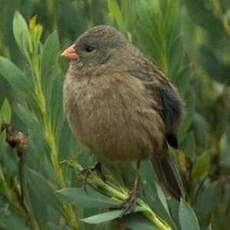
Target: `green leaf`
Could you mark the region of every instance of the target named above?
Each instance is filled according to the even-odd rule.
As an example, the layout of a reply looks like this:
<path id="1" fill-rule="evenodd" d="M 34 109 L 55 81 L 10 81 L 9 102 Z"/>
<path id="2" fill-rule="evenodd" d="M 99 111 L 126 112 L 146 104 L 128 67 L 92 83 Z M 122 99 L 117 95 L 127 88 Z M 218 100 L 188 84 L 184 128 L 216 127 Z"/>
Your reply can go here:
<path id="1" fill-rule="evenodd" d="M 21 98 L 22 95 L 26 96 L 31 95 L 32 95 L 31 84 L 25 76 L 23 72 L 15 65 L 10 61 L 7 59 L 3 57 L 0 57 L 0 73 L 3 77 L 10 85 L 16 95 L 14 96 Z"/>
<path id="2" fill-rule="evenodd" d="M 200 146 L 205 149 L 209 147 L 210 135 L 211 132 L 210 125 L 207 120 L 207 117 L 196 112 L 194 115 L 193 120 L 193 124 L 192 122 L 194 132 L 196 137 L 196 142 L 198 146 Z"/>
<path id="3" fill-rule="evenodd" d="M 52 208 L 54 212 L 56 210 L 59 214 L 64 215 L 64 211 L 60 201 L 59 200 L 54 190 L 55 186 L 50 186 L 52 185 L 50 181 L 49 181 L 40 174 L 34 170 L 32 169 L 27 168 L 26 174 L 25 177 L 27 179 L 28 183 L 29 198 L 32 206 L 33 210 L 37 216 L 45 221 L 50 219 L 52 217 L 48 215 L 48 208 Z"/>
<path id="4" fill-rule="evenodd" d="M 185 98 L 186 108 L 186 114 L 185 114 L 186 116 L 181 125 L 179 131 L 179 136 L 181 140 L 184 136 L 185 138 L 187 133 L 190 127 L 193 120 L 193 118 L 195 111 L 195 99 L 193 95 L 189 95 Z"/>
<path id="5" fill-rule="evenodd" d="M 61 105 L 62 98 L 62 90 L 63 84 L 61 84 L 61 93 L 60 90 L 59 84 L 58 86 L 59 88 L 55 85 L 61 81 L 59 79 L 63 80 L 63 75 L 64 74 L 60 75 L 59 70 L 59 66 L 57 65 L 57 61 L 59 56 L 60 50 L 58 35 L 56 31 L 51 34 L 50 34 L 46 40 L 43 49 L 42 47 L 41 60 L 41 70 L 42 82 L 42 86 L 44 90 L 44 93 L 47 99 L 48 103 L 53 105 L 55 106 L 49 107 L 52 110 L 56 109 L 56 107 L 63 109 Z M 55 117 L 59 117 L 60 111 L 59 110 Z M 52 120 L 56 121 L 52 116 Z M 58 111 L 53 111 L 56 112 Z"/>
<path id="6" fill-rule="evenodd" d="M 28 149 L 29 153 L 27 156 L 27 163 L 29 163 L 30 167 L 34 166 L 35 167 L 39 165 L 41 163 L 44 168 L 48 170 L 48 166 L 45 166 L 44 159 L 48 156 L 45 156 L 45 152 L 47 151 L 45 143 L 44 135 L 42 125 L 38 120 L 34 112 L 33 112 L 25 105 L 23 105 L 19 103 L 15 103 L 14 106 L 14 111 L 16 111 L 17 116 L 20 120 L 22 122 L 24 129 L 25 127 L 25 132 L 27 132 L 29 139 L 29 145 L 30 149 L 29 150 Z M 31 158 L 31 163 L 28 162 Z M 39 154 L 42 153 L 44 154 Z"/>
<path id="7" fill-rule="evenodd" d="M 54 67 L 54 65 L 57 59 L 58 55 L 60 51 L 60 47 L 59 42 L 58 35 L 56 31 L 55 31 L 49 35 L 45 42 L 44 46 L 42 50 L 41 61 L 41 69 L 43 80 L 44 81 L 47 83 L 51 80 L 48 76 Z"/>
<path id="8" fill-rule="evenodd" d="M 142 215 L 138 214 L 139 213 L 134 213 L 134 214 L 126 216 L 122 218 L 122 223 L 124 223 L 129 229 L 136 230 L 144 229 L 145 230 L 157 230 L 156 226 L 154 225 Z"/>
<path id="9" fill-rule="evenodd" d="M 178 228 L 179 225 L 180 227 L 179 218 L 179 208 L 180 202 L 179 204 L 178 200 L 174 199 L 170 199 L 169 201 L 168 199 L 168 204 L 171 216 L 171 217 L 174 221 L 176 227 L 175 229 L 177 230 Z"/>
<path id="10" fill-rule="evenodd" d="M 8 214 L 4 213 L 1 210 L 0 221 L 0 228 L 2 229 L 19 230 L 29 230 L 29 229 L 26 225 L 23 219 L 16 215 L 17 214 L 10 211 L 7 212 L 9 212 Z"/>
<path id="11" fill-rule="evenodd" d="M 52 85 L 52 90 L 50 91 L 51 95 L 50 94 L 49 104 L 52 104 L 51 108 L 50 106 L 49 109 L 50 116 L 51 118 L 52 126 L 57 136 L 59 136 L 64 122 L 63 105 L 63 99 L 62 101 L 63 95 L 63 77 L 62 75 L 58 75 L 56 79 L 53 80 Z M 70 144 L 68 143 L 67 143 L 65 144 Z"/>
<path id="12" fill-rule="evenodd" d="M 84 222 L 91 224 L 97 224 L 113 220 L 118 218 L 121 217 L 122 211 L 123 210 L 113 210 L 115 211 L 111 211 L 99 214 L 93 215 L 93 216 L 82 219 L 80 219 Z M 141 208 L 136 208 L 135 212 L 143 211 L 143 209 Z"/>
<path id="13" fill-rule="evenodd" d="M 87 186 L 87 191 L 84 190 L 84 188 L 65 188 L 58 191 L 57 192 L 60 196 L 61 197 L 70 202 L 82 208 L 102 208 L 115 207 L 121 204 L 120 203 L 120 202 L 113 200 L 103 195 L 91 188 L 88 188 Z"/>
<path id="14" fill-rule="evenodd" d="M 210 166 L 210 156 L 209 152 L 206 151 L 197 158 L 195 163 L 192 169 L 192 179 L 195 180 L 199 179 L 200 178 L 206 174 L 208 173 Z"/>
<path id="15" fill-rule="evenodd" d="M 164 208 L 167 212 L 169 215 L 169 210 L 166 198 L 164 193 L 160 185 L 155 182 L 155 184 L 157 192 L 159 199 L 161 202 Z"/>
<path id="16" fill-rule="evenodd" d="M 187 156 L 192 162 L 195 161 L 196 157 L 196 144 L 194 134 L 191 130 L 185 137 L 185 138 L 181 144 L 181 146 L 183 150 L 186 154 Z"/>
<path id="17" fill-rule="evenodd" d="M 175 223 L 169 214 L 168 206 L 166 200 L 165 196 L 162 192 L 161 188 L 159 188 L 159 186 L 156 181 L 156 176 L 154 176 L 154 172 L 152 164 L 150 161 L 143 161 L 141 165 L 140 174 L 140 175 L 144 197 L 144 199 L 153 210 L 163 219 L 172 226 L 173 229 L 176 229 Z"/>
<path id="18" fill-rule="evenodd" d="M 122 210 L 114 210 L 116 211 L 111 211 L 100 214 L 94 215 L 93 216 L 82 219 L 80 219 L 84 222 L 91 224 L 97 224 L 113 220 L 119 218 L 121 216 Z"/>
<path id="19" fill-rule="evenodd" d="M 29 36 L 27 24 L 25 20 L 20 13 L 16 11 L 14 15 L 13 22 L 13 31 L 15 39 L 19 48 L 23 54 L 27 59 L 28 60 L 30 60 L 29 53 L 28 54 L 29 40 Z"/>
<path id="20" fill-rule="evenodd" d="M 216 16 L 218 15 L 213 14 L 213 12 L 211 8 L 206 2 L 207 1 L 199 0 L 194 1 L 186 0 L 185 1 L 185 5 L 188 12 L 190 16 L 194 22 L 201 26 L 214 36 L 219 36 L 224 34 L 223 31 L 223 26 L 219 17 Z"/>
<path id="21" fill-rule="evenodd" d="M 125 26 L 122 14 L 119 6 L 116 0 L 108 0 L 108 9 L 111 17 L 117 24 L 121 30 L 125 31 Z"/>
<path id="22" fill-rule="evenodd" d="M 210 222 L 210 219 L 212 215 L 218 204 L 222 201 L 221 198 L 221 189 L 222 189 L 218 183 L 216 182 L 211 183 L 209 182 L 210 183 L 205 183 L 204 187 L 200 190 L 194 205 L 194 210 L 196 211 L 198 219 L 202 225 L 202 227 L 204 226 L 208 226 Z"/>
<path id="23" fill-rule="evenodd" d="M 1 132 L 0 135 L 0 152 L 1 158 L 0 159 L 1 159 L 3 154 L 2 153 L 3 149 L 4 150 L 3 146 L 6 145 L 5 138 L 6 138 L 5 135 L 6 135 L 5 132 Z M 0 121 L 1 123 L 1 119 Z"/>
<path id="24" fill-rule="evenodd" d="M 230 172 L 230 153 L 229 155 L 230 151 L 230 137 L 227 132 L 223 134 L 220 141 L 220 162 L 219 162 L 221 166 L 224 170 L 224 171 L 229 172 Z"/>
<path id="25" fill-rule="evenodd" d="M 19 119 L 23 122 L 24 126 L 28 127 L 28 129 L 32 129 L 34 132 L 37 131 L 37 126 L 38 120 L 35 114 L 25 105 L 18 103 L 14 105 L 15 112 L 16 111 L 17 111 L 17 115 Z"/>
<path id="26" fill-rule="evenodd" d="M 190 204 L 186 203 L 183 199 L 181 199 L 179 209 L 179 218 L 181 229 L 182 230 L 198 230 L 200 229 L 198 220 L 193 210 L 189 205 Z"/>
<path id="27" fill-rule="evenodd" d="M 5 99 L 2 105 L 0 112 L 0 126 L 2 122 L 10 122 L 11 118 L 11 107 L 7 99 Z"/>

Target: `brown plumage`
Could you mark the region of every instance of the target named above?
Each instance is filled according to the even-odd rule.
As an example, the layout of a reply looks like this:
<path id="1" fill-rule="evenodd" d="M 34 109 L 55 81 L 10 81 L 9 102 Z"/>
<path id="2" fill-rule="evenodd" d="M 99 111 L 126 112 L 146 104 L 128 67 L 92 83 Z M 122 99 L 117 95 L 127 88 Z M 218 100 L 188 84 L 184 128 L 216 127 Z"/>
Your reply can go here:
<path id="1" fill-rule="evenodd" d="M 152 63 L 119 32 L 115 29 L 109 26 L 98 26 L 92 28 L 80 36 L 71 47 L 64 51 L 63 55 L 71 60 L 64 84 L 64 104 L 65 112 L 71 128 L 78 141 L 89 148 L 98 157 L 99 161 L 134 161 L 138 162 L 147 158 L 152 159 L 152 161 L 160 182 L 164 184 L 169 193 L 177 197 L 181 195 L 176 179 L 170 179 L 173 175 L 172 170 L 167 158 L 167 142 L 174 147 L 177 147 L 176 131 L 180 123 L 183 111 L 183 103 L 176 89 L 170 81 L 164 75 L 157 66 Z"/>

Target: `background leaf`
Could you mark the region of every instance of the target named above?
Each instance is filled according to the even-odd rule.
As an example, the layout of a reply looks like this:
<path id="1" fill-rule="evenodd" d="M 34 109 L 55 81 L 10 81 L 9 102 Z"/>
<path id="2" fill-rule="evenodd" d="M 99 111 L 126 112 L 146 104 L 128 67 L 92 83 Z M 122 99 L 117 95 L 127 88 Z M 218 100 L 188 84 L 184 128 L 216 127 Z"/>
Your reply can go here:
<path id="1" fill-rule="evenodd" d="M 198 230 L 200 229 L 198 221 L 196 216 L 194 212 L 190 206 L 186 202 L 181 199 L 179 209 L 179 217 L 181 228 L 183 230 L 187 229 L 188 230 Z"/>
<path id="2" fill-rule="evenodd" d="M 209 170 L 210 164 L 210 154 L 207 152 L 205 152 L 199 156 L 196 161 L 196 162 L 193 167 L 192 172 L 192 179 L 195 180 L 198 178 L 200 178 L 206 174 Z"/>
<path id="3" fill-rule="evenodd" d="M 121 214 L 121 210 L 113 210 L 115 211 L 104 212 L 106 213 L 99 214 L 89 217 L 82 219 L 82 221 L 83 221 L 90 224 L 97 224 L 113 220 L 119 218 Z"/>
<path id="4" fill-rule="evenodd" d="M 28 47 L 29 49 L 29 36 L 27 24 L 25 20 L 20 13 L 16 11 L 14 16 L 13 25 L 13 30 L 15 39 L 22 53 L 26 56 L 28 60 L 30 59 L 29 56 Z"/>
<path id="5" fill-rule="evenodd" d="M 22 97 L 26 95 L 24 94 L 30 94 L 31 92 L 31 84 L 26 78 L 23 72 L 15 65 L 4 57 L 0 57 L 0 73 L 4 78 L 10 85 L 12 89 L 16 95 L 14 95 L 20 98 L 24 98 Z"/>
<path id="6" fill-rule="evenodd" d="M 76 204 L 74 205 L 79 206 L 85 208 L 98 208 L 115 207 L 119 205 L 119 202 L 113 200 L 99 193 L 91 188 L 87 188 L 87 191 L 83 190 L 85 189 L 81 187 L 82 188 L 65 188 L 61 190 L 58 191 L 58 194 L 62 197 L 70 202 Z"/>
<path id="7" fill-rule="evenodd" d="M 122 221 L 127 227 L 132 229 L 135 230 L 143 229 L 148 230 L 157 230 L 157 228 L 150 222 L 144 218 L 139 214 L 133 214 L 135 215 L 131 215 L 124 217 Z"/>
<path id="8" fill-rule="evenodd" d="M 51 77 L 52 71 L 56 68 L 57 68 L 56 62 L 58 57 L 60 53 L 60 48 L 58 36 L 57 32 L 55 31 L 49 35 L 45 42 L 41 56 L 41 73 L 43 78 L 44 84 L 47 88 L 50 85 L 52 85 L 47 82 L 53 80 Z"/>
<path id="9" fill-rule="evenodd" d="M 31 169 L 28 169 L 27 172 L 26 177 L 27 175 L 28 190 L 30 195 L 29 197 L 29 201 L 36 216 L 37 215 L 40 219 L 41 217 L 40 221 L 47 221 L 49 220 L 51 216 L 49 216 L 49 209 L 46 208 L 48 207 L 53 208 L 53 209 L 63 215 L 64 211 L 62 208 L 61 204 L 56 195 L 54 190 L 47 180 L 35 171 Z"/>
<path id="10" fill-rule="evenodd" d="M 2 122 L 7 122 L 9 123 L 11 119 L 11 108 L 9 103 L 7 99 L 5 99 L 0 110 L 1 114 L 0 112 L 0 124 L 4 123 Z"/>

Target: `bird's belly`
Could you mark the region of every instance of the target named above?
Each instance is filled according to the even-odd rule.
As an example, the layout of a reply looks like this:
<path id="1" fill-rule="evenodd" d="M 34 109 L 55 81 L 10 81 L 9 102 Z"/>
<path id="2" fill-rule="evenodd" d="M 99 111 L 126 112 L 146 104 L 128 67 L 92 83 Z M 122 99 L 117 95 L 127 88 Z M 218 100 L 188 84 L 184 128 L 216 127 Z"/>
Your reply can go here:
<path id="1" fill-rule="evenodd" d="M 140 89 L 131 89 L 127 86 L 119 84 L 119 80 L 105 84 L 101 84 L 104 82 L 88 82 L 76 84 L 74 92 L 68 94 L 66 100 L 66 112 L 72 130 L 79 142 L 86 146 L 99 157 L 109 160 L 135 160 L 147 158 L 155 152 L 159 151 L 163 142 L 163 124 L 159 115 L 154 111 L 146 100 L 139 92 Z"/>

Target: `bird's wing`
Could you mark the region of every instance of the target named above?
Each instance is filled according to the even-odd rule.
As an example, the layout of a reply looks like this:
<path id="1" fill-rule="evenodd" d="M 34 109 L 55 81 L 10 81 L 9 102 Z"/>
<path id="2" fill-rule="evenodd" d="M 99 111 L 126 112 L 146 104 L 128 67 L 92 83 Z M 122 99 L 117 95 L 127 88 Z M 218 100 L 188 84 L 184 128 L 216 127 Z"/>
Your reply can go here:
<path id="1" fill-rule="evenodd" d="M 182 116 L 183 114 L 184 106 L 183 102 L 176 89 L 170 81 L 164 75 L 159 69 L 158 67 L 153 64 L 147 59 L 142 56 L 136 62 L 129 70 L 130 76 L 137 78 L 142 81 L 146 89 L 150 91 L 150 95 L 152 95 L 153 100 L 160 105 L 156 108 L 160 108 L 159 112 L 163 120 L 164 120 L 166 129 L 165 138 L 167 140 L 168 144 L 175 148 L 179 147 L 178 146 L 176 132 Z M 178 199 L 183 195 L 183 183 L 181 178 L 178 173 L 175 160 L 167 153 L 167 144 L 163 150 L 163 154 L 155 154 L 151 160 L 155 171 L 158 177 L 160 182 L 168 193 Z"/>
<path id="2" fill-rule="evenodd" d="M 152 64 L 148 59 L 142 57 L 136 61 L 135 65 L 128 70 L 131 77 L 135 77 L 142 81 L 146 88 L 146 89 L 150 91 L 153 98 L 153 100 L 157 101 L 160 105 L 160 113 L 165 123 L 166 129 L 166 138 L 168 142 L 172 147 L 177 148 L 177 142 L 176 131 L 179 124 L 181 120 L 183 114 L 184 106 L 183 102 L 176 89 L 170 81 L 165 76 L 159 69 L 156 65 Z"/>

